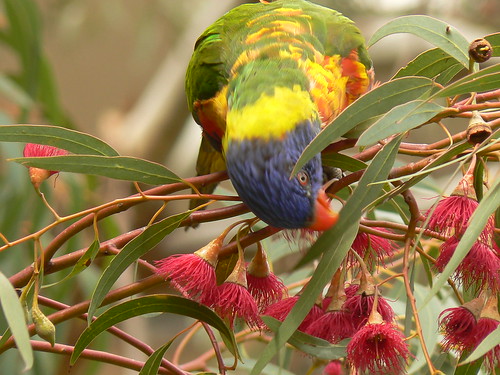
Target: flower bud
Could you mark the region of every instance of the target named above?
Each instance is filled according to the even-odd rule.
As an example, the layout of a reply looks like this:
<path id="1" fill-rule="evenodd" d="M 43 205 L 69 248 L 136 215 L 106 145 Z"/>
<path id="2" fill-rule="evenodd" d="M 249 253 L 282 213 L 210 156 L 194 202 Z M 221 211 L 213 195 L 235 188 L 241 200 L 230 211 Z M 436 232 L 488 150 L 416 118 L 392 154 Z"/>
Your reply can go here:
<path id="1" fill-rule="evenodd" d="M 493 49 L 491 45 L 485 38 L 480 38 L 473 41 L 469 46 L 469 50 L 468 50 L 470 58 L 474 60 L 475 62 L 482 63 L 488 60 L 492 55 Z"/>
<path id="2" fill-rule="evenodd" d="M 23 155 L 25 157 L 42 157 L 61 156 L 68 155 L 68 151 L 52 146 L 29 143 L 24 146 Z M 48 170 L 40 168 L 32 167 L 28 167 L 30 179 L 35 189 L 39 189 L 41 183 L 52 175 L 58 173 L 58 171 Z"/>
<path id="3" fill-rule="evenodd" d="M 36 333 L 43 339 L 50 343 L 53 347 L 55 342 L 55 327 L 53 323 L 42 313 L 38 306 L 34 305 L 31 312 L 32 319 L 35 326 Z"/>
<path id="4" fill-rule="evenodd" d="M 473 111 L 473 115 L 470 121 L 466 132 L 467 138 L 469 143 L 473 144 L 477 144 L 482 142 L 486 139 L 492 134 L 492 130 L 490 126 L 485 122 L 481 116 L 478 111 Z"/>

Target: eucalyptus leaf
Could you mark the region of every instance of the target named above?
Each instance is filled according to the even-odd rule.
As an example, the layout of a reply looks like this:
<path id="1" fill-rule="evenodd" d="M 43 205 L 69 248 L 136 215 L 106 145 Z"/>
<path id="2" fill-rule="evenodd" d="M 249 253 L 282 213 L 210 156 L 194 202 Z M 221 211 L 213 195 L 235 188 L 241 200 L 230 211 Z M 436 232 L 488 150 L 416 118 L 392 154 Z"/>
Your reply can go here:
<path id="1" fill-rule="evenodd" d="M 491 45 L 493 49 L 493 52 L 492 57 L 500 57 L 500 33 L 494 33 L 488 35 L 484 37 Z"/>
<path id="2" fill-rule="evenodd" d="M 150 356 L 145 363 L 143 367 L 139 373 L 139 375 L 157 375 L 160 366 L 164 355 L 171 345 L 176 337 L 163 345 L 154 352 Z"/>
<path id="3" fill-rule="evenodd" d="M 408 76 L 421 76 L 431 78 L 437 77 L 436 82 L 443 84 L 447 84 L 452 77 L 444 73 L 453 69 L 454 75 L 464 68 L 456 59 L 449 55 L 439 48 L 435 48 L 423 52 L 396 73 L 392 79 Z"/>
<path id="4" fill-rule="evenodd" d="M 9 280 L 4 274 L 0 272 L 0 301 L 5 318 L 9 326 L 15 342 L 25 366 L 25 370 L 30 369 L 33 365 L 34 358 L 29 335 L 25 320 L 25 315 L 17 294 Z"/>
<path id="5" fill-rule="evenodd" d="M 90 324 L 96 311 L 113 285 L 123 272 L 134 262 L 149 251 L 155 246 L 164 238 L 178 227 L 182 221 L 190 215 L 191 211 L 171 216 L 160 221 L 148 227 L 139 235 L 127 244 L 123 248 L 112 260 L 106 268 L 100 278 L 93 292 L 88 312 L 88 323 Z"/>
<path id="6" fill-rule="evenodd" d="M 335 153 L 322 154 L 322 164 L 325 165 L 339 168 L 345 171 L 350 171 L 352 172 L 364 169 L 367 167 L 367 164 L 361 161 L 344 154 Z"/>
<path id="7" fill-rule="evenodd" d="M 455 28 L 435 18 L 423 15 L 412 15 L 397 18 L 388 22 L 376 31 L 367 44 L 371 46 L 384 37 L 392 34 L 401 33 L 409 33 L 419 37 L 439 48 L 455 59 L 466 68 L 468 68 L 469 62 L 468 50 L 469 44 L 468 40 Z"/>
<path id="8" fill-rule="evenodd" d="M 500 64 L 496 64 L 469 75 L 468 75 L 439 91 L 432 96 L 437 97 L 445 97 L 471 93 L 472 92 L 482 92 L 490 90 L 497 90 L 500 86 Z"/>
<path id="9" fill-rule="evenodd" d="M 55 171 L 79 173 L 102 176 L 115 179 L 121 180 L 141 182 L 154 185 L 173 183 L 181 181 L 180 177 L 162 165 L 142 159 L 132 157 L 116 156 L 99 156 L 68 155 L 66 156 L 17 158 L 9 160 L 31 167 L 36 167 Z"/>
<path id="10" fill-rule="evenodd" d="M 362 146 L 367 146 L 395 134 L 404 132 L 423 124 L 444 109 L 443 107 L 435 103 L 422 100 L 415 100 L 395 107 L 388 112 L 365 131 L 363 133 L 358 140 L 357 145 Z"/>
<path id="11" fill-rule="evenodd" d="M 67 129 L 62 127 L 47 125 L 30 125 L 24 124 L 22 125 L 4 125 L 0 126 L 0 141 L 7 142 L 17 142 L 43 144 L 57 147 L 68 151 L 75 154 L 110 156 L 118 156 L 118 154 L 113 148 L 103 141 L 95 137 L 78 131 Z"/>
<path id="12" fill-rule="evenodd" d="M 84 270 L 88 268 L 88 267 L 96 257 L 98 253 L 100 248 L 100 244 L 97 237 L 73 267 L 69 274 L 62 279 L 54 283 L 48 285 L 44 285 L 43 288 L 48 288 L 57 285 L 66 281 L 72 278 Z"/>
<path id="13" fill-rule="evenodd" d="M 74 350 L 71 356 L 70 363 L 73 365 L 87 346 L 100 334 L 109 328 L 121 322 L 135 317 L 153 313 L 166 312 L 190 317 L 204 322 L 210 325 L 219 331 L 221 335 L 225 336 L 228 342 L 233 344 L 228 349 L 233 353 L 237 353 L 236 341 L 233 333 L 225 323 L 211 310 L 207 307 L 191 300 L 182 297 L 170 295 L 150 295 L 123 302 L 110 308 L 95 320 L 82 332 L 75 345 Z"/>

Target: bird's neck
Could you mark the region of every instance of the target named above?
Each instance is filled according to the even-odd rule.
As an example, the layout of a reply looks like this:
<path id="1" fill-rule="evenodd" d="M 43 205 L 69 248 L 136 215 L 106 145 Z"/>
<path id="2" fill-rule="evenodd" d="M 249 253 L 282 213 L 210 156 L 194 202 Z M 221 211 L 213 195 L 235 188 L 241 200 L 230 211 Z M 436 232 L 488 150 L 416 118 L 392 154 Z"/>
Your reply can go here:
<path id="1" fill-rule="evenodd" d="M 278 67 L 269 66 L 275 62 L 266 61 L 264 66 L 253 64 L 240 71 L 228 89 L 228 110 L 226 120 L 226 140 L 234 141 L 258 138 L 264 140 L 279 139 L 294 129 L 296 125 L 305 122 L 317 122 L 318 118 L 317 107 L 307 89 L 307 78 L 299 71 L 291 68 L 279 70 Z"/>

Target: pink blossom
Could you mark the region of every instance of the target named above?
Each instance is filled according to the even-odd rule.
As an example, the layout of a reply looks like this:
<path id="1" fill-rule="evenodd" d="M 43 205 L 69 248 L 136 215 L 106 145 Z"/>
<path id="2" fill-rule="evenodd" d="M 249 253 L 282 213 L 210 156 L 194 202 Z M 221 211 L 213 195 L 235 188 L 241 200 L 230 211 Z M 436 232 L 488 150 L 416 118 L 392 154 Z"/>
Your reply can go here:
<path id="1" fill-rule="evenodd" d="M 404 335 L 391 323 L 383 322 L 374 324 L 369 323 L 359 329 L 352 338 L 347 347 L 347 359 L 359 373 L 367 373 L 375 375 L 397 375 L 406 373 L 405 368 L 409 355 L 408 345 L 404 340 Z"/>

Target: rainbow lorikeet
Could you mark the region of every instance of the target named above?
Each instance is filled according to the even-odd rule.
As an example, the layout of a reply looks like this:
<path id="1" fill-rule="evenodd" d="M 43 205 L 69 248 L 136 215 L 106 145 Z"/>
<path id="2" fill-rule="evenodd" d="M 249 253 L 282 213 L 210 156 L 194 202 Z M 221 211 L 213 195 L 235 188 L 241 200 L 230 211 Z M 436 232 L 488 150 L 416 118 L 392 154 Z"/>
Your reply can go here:
<path id="1" fill-rule="evenodd" d="M 189 107 L 195 119 L 203 128 L 203 137 L 197 164 L 198 175 L 226 169 L 233 185 L 241 198 L 256 215 L 266 223 L 279 228 L 309 228 L 313 230 L 326 230 L 336 222 L 338 214 L 329 207 L 329 201 L 322 186 L 322 174 L 321 156 L 317 155 L 307 163 L 297 175 L 291 177 L 291 171 L 304 149 L 323 127 L 327 125 L 349 104 L 369 89 L 371 63 L 359 30 L 353 22 L 336 11 L 316 5 L 304 0 L 280 0 L 242 5 L 228 12 L 207 29 L 198 39 L 186 74 L 186 89 Z"/>

